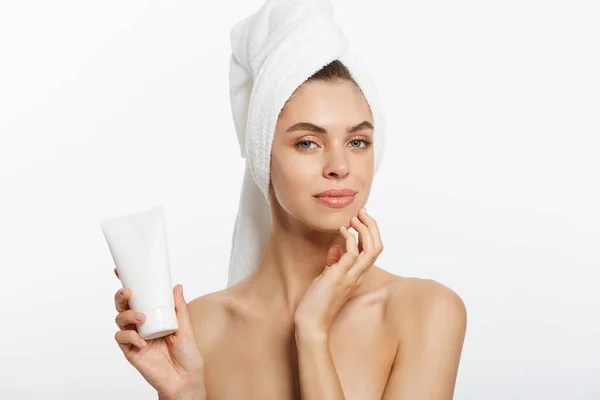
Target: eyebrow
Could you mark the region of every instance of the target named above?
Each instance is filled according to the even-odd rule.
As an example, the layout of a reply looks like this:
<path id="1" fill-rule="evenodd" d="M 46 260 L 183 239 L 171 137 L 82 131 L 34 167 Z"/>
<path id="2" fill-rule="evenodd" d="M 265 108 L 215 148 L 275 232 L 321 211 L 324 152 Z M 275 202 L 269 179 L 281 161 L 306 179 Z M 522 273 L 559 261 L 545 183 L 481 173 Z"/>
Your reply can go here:
<path id="1" fill-rule="evenodd" d="M 286 130 L 286 133 L 297 131 L 309 131 L 317 133 L 327 134 L 327 130 L 321 127 L 311 123 L 305 122 L 300 122 L 295 124 Z M 353 133 L 361 130 L 368 129 L 374 129 L 373 125 L 368 121 L 364 121 L 360 123 L 347 129 L 347 133 Z"/>

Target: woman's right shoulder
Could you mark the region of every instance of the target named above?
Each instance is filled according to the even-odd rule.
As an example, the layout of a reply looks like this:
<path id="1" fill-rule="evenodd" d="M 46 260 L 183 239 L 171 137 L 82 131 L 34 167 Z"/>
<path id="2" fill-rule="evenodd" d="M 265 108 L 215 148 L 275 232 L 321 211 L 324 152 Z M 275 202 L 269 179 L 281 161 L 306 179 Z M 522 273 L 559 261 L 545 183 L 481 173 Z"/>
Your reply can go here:
<path id="1" fill-rule="evenodd" d="M 225 319 L 232 314 L 241 300 L 240 296 L 242 285 L 243 284 L 239 283 L 230 287 L 220 290 L 208 293 L 196 298 L 188 303 L 188 308 L 193 317 L 201 321 L 205 321 L 209 318 L 213 323 L 217 323 L 221 320 Z"/>
<path id="2" fill-rule="evenodd" d="M 196 298 L 188 303 L 188 309 L 192 326 L 194 330 L 197 341 L 200 345 L 201 351 L 208 349 L 219 339 L 230 321 L 231 297 L 228 289 L 218 291 L 209 293 Z"/>

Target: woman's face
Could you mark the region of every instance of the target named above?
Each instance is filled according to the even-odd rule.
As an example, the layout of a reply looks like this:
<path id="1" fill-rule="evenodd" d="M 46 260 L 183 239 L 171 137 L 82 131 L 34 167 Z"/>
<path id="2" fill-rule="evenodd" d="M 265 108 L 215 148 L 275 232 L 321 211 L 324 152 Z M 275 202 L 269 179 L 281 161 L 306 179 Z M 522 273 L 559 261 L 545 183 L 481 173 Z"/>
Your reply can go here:
<path id="1" fill-rule="evenodd" d="M 274 206 L 286 211 L 288 215 L 312 228 L 324 232 L 335 232 L 342 225 L 349 227 L 350 218 L 358 213 L 359 209 L 366 204 L 371 188 L 374 168 L 373 139 L 373 118 L 367 101 L 353 82 L 345 81 L 330 82 L 320 81 L 309 81 L 300 86 L 285 106 L 277 122 L 271 153 L 271 198 Z M 332 189 L 350 189 L 355 195 L 348 197 L 319 197 L 320 193 Z"/>

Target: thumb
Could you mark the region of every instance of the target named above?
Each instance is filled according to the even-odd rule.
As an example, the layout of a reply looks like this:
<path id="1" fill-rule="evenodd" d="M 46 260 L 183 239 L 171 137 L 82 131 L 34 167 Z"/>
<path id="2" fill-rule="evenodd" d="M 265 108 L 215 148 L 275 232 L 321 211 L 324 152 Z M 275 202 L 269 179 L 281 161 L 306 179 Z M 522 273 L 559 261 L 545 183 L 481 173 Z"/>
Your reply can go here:
<path id="1" fill-rule="evenodd" d="M 331 266 L 336 263 L 341 259 L 342 255 L 341 249 L 339 245 L 335 244 L 329 250 L 327 254 L 326 260 L 326 264 L 328 267 Z"/>
<path id="2" fill-rule="evenodd" d="M 175 307 L 179 328 L 181 330 L 185 332 L 191 332 L 191 323 L 187 303 L 183 295 L 183 288 L 181 284 L 177 284 L 173 290 Z"/>

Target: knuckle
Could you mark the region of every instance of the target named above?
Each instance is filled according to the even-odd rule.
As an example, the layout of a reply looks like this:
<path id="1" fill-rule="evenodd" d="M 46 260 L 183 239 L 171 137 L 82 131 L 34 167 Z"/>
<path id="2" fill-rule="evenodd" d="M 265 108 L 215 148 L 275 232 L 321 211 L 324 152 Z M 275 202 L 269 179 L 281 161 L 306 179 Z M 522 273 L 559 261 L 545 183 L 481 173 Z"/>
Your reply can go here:
<path id="1" fill-rule="evenodd" d="M 135 337 L 137 334 L 138 333 L 132 330 L 122 330 L 122 340 L 124 341 L 122 342 L 135 344 L 136 340 L 135 341 Z"/>
<path id="2" fill-rule="evenodd" d="M 358 254 L 354 257 L 353 264 L 356 265 L 360 263 L 366 257 L 366 253 L 364 252 L 359 254 Z"/>
<path id="3" fill-rule="evenodd" d="M 128 324 L 133 324 L 137 323 L 137 322 L 134 315 L 132 310 L 125 310 L 121 312 L 116 316 L 115 321 L 117 325 L 120 329 L 124 329 L 124 327 Z"/>
<path id="4" fill-rule="evenodd" d="M 130 339 L 131 343 L 137 343 L 141 337 L 139 335 L 136 330 L 128 330 L 128 338 Z"/>
<path id="5" fill-rule="evenodd" d="M 348 289 L 353 286 L 353 281 L 352 276 L 348 274 L 349 275 L 344 276 L 341 283 L 346 289 Z"/>
<path id="6" fill-rule="evenodd" d="M 128 310 L 123 313 L 125 322 L 129 324 L 137 324 L 138 322 L 135 317 L 136 315 L 136 311 L 134 310 Z"/>
<path id="7" fill-rule="evenodd" d="M 332 279 L 335 283 L 339 283 L 342 282 L 343 278 L 343 273 L 341 273 L 339 269 L 335 269 L 333 270 L 329 270 L 328 273 L 332 278 Z"/>
<path id="8" fill-rule="evenodd" d="M 340 275 L 336 281 L 336 286 L 343 287 L 341 288 L 346 288 L 348 283 L 348 278 L 347 274 L 340 274 Z"/>

